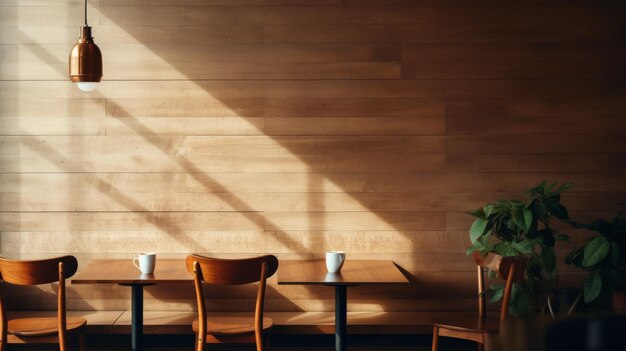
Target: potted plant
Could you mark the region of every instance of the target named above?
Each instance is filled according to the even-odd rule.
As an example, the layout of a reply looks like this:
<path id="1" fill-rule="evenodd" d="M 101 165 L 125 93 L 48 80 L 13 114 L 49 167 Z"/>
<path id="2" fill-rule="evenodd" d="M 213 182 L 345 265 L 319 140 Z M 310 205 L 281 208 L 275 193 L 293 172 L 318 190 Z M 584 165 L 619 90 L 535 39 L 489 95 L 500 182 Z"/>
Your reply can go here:
<path id="1" fill-rule="evenodd" d="M 554 218 L 569 220 L 568 211 L 560 202 L 561 194 L 572 187 L 570 182 L 557 187 L 556 183 L 549 184 L 545 181 L 538 185 L 528 190 L 524 200 L 499 200 L 494 203 L 490 203 L 469 213 L 476 218 L 471 226 L 469 234 L 472 245 L 467 250 L 468 254 L 478 251 L 482 254 L 493 253 L 503 256 L 525 257 L 528 261 L 525 269 L 526 279 L 522 282 L 514 285 L 510 309 L 512 314 L 521 314 L 529 310 L 531 298 L 543 293 L 550 293 L 554 290 L 557 281 L 556 258 L 554 248 L 556 240 L 569 240 L 568 236 L 564 234 L 557 234 L 556 230 L 551 227 L 551 222 Z M 493 285 L 489 288 L 493 294 L 491 300 L 496 301 L 502 297 L 502 286 Z"/>
<path id="2" fill-rule="evenodd" d="M 570 222 L 574 227 L 587 229 L 599 233 L 587 241 L 584 246 L 575 249 L 566 257 L 566 263 L 572 264 L 584 271 L 590 272 L 589 276 L 585 279 L 583 291 L 585 302 L 589 303 L 597 299 L 603 292 L 607 294 L 613 293 L 614 308 L 625 309 L 626 297 L 626 216 L 622 210 L 610 222 L 602 219 L 595 220 L 589 224 Z"/>

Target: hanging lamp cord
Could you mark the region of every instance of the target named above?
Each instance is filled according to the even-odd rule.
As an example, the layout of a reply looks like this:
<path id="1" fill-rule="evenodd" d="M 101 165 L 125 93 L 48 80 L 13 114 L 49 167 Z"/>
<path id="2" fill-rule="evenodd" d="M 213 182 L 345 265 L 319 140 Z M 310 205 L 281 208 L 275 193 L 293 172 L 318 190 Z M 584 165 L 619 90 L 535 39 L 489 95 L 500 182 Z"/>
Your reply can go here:
<path id="1" fill-rule="evenodd" d="M 84 20 L 85 26 L 88 26 L 87 17 L 87 0 L 85 0 L 84 3 Z"/>

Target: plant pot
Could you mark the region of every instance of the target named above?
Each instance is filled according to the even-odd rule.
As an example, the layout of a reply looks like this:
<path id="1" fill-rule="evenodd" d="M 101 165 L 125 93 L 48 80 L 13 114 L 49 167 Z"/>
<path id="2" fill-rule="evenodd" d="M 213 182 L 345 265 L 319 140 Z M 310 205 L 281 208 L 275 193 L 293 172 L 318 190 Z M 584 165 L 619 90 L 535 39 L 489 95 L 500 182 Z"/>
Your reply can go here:
<path id="1" fill-rule="evenodd" d="M 616 289 L 613 291 L 612 298 L 612 310 L 617 311 L 626 311 L 626 291 L 624 290 L 620 290 Z"/>

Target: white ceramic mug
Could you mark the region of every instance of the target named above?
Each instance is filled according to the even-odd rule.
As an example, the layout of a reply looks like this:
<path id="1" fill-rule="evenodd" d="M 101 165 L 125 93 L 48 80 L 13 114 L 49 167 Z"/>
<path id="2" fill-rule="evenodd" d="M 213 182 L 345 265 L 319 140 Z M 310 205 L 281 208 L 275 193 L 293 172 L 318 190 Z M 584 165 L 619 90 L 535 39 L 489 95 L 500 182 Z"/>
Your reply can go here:
<path id="1" fill-rule="evenodd" d="M 341 251 L 327 251 L 326 254 L 326 266 L 329 273 L 338 273 L 341 269 L 345 261 L 345 252 Z"/>
<path id="2" fill-rule="evenodd" d="M 154 273 L 155 266 L 156 262 L 156 253 L 141 253 L 137 257 L 133 258 L 133 264 L 144 274 L 150 274 Z"/>

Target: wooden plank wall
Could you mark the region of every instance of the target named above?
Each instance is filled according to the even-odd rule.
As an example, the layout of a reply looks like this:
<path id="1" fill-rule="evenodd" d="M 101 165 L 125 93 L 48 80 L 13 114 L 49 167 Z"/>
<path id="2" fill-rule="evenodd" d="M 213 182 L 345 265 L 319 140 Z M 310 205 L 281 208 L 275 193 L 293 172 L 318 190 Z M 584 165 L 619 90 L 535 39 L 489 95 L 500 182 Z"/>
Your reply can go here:
<path id="1" fill-rule="evenodd" d="M 462 212 L 489 201 L 516 195 L 544 179 L 576 182 L 576 188 L 563 199 L 578 220 L 606 216 L 626 207 L 626 90 L 625 11 L 618 1 L 511 0 L 177 0 L 89 0 L 89 20 L 104 57 L 104 81 L 94 93 L 79 92 L 67 79 L 68 54 L 82 23 L 82 0 L 0 0 L 0 242 L 3 255 L 26 257 L 63 253 L 76 253 L 82 266 L 94 257 L 129 257 L 144 250 L 179 258 L 192 251 L 232 256 L 271 252 L 283 258 L 318 257 L 327 249 L 344 249 L 350 257 L 392 258 L 414 275 L 414 287 L 351 289 L 350 310 L 417 310 L 473 308 L 473 267 L 464 254 L 470 218 Z M 279 287 L 272 281 L 267 307 L 273 311 L 333 310 L 333 296 L 330 288 Z M 71 287 L 70 306 L 75 309 L 121 309 L 129 307 L 129 290 L 121 287 Z M 157 286 L 148 290 L 148 310 L 193 309 L 192 289 Z M 254 297 L 249 288 L 210 290 L 212 309 L 249 309 Z M 13 303 L 22 308 L 52 308 L 52 288 L 23 289 Z M 577 284 L 581 275 L 565 272 L 563 282 Z M 578 244 L 587 235 L 575 233 Z M 561 255 L 571 249 L 561 245 Z"/>

